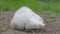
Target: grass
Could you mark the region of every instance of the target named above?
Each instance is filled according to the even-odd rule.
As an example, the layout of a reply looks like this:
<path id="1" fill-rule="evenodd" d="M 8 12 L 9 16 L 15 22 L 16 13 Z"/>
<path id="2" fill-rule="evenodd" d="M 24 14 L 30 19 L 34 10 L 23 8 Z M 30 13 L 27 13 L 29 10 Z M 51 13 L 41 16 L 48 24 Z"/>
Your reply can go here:
<path id="1" fill-rule="evenodd" d="M 34 10 L 36 12 L 44 12 L 49 11 L 53 11 L 53 13 L 55 13 L 59 14 L 60 12 L 60 2 L 58 0 L 57 2 L 55 1 L 56 2 L 48 1 L 47 2 L 43 0 L 44 1 L 40 0 L 0 0 L 0 10 L 16 10 L 22 6 L 27 6 Z"/>
<path id="2" fill-rule="evenodd" d="M 0 0 L 0 10 L 8 9 L 11 10 L 15 10 L 22 6 L 27 6 L 31 8 L 36 11 L 42 11 L 40 10 L 45 11 L 46 11 L 50 10 L 59 12 L 60 10 L 60 2 L 48 2 L 50 1 L 46 2 L 38 0 Z"/>
<path id="3" fill-rule="evenodd" d="M 35 8 L 36 10 L 37 6 L 39 6 L 37 2 L 35 1 L 37 0 L 16 0 L 18 1 L 14 0 L 0 0 L 0 8 L 1 10 L 6 9 L 15 10 L 22 6 L 28 6 L 32 8 Z"/>

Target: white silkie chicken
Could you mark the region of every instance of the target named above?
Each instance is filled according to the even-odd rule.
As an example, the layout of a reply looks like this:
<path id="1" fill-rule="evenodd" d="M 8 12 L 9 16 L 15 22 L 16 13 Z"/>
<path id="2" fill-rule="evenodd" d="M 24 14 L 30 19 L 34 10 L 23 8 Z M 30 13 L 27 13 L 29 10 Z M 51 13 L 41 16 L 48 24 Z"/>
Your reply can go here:
<path id="1" fill-rule="evenodd" d="M 25 6 L 22 7 L 16 11 L 16 13 L 14 15 L 12 20 L 10 24 L 12 28 L 23 29 L 25 28 L 26 30 L 31 29 L 36 29 L 43 28 L 45 25 L 43 20 L 40 16 L 35 13 L 29 8 Z"/>

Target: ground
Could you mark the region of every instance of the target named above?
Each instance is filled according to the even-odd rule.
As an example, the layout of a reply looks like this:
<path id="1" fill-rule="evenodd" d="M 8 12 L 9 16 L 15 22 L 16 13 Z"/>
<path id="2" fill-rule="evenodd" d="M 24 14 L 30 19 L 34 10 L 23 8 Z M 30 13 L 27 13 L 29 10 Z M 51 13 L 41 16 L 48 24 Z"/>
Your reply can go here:
<path id="1" fill-rule="evenodd" d="M 60 34 L 60 16 L 56 16 L 56 18 L 54 19 L 50 19 L 48 18 L 48 14 L 46 13 L 39 13 L 38 11 L 37 15 L 38 14 L 42 17 L 45 22 L 46 26 L 42 29 L 33 31 L 31 32 L 19 30 L 12 29 L 10 26 L 10 22 L 15 12 L 16 11 L 2 11 L 1 13 L 0 20 L 0 24 L 1 34 Z M 2 26 L 3 26 L 3 27 L 2 28 Z"/>

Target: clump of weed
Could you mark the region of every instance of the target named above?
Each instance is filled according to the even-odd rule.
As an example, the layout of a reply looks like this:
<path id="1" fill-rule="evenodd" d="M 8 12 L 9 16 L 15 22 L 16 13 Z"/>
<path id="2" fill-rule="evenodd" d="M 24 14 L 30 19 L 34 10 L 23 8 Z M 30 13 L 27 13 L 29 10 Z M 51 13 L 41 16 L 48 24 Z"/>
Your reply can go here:
<path id="1" fill-rule="evenodd" d="M 51 19 L 55 19 L 56 18 L 56 14 L 50 11 L 46 14 L 48 14 L 48 18 Z"/>
<path id="2" fill-rule="evenodd" d="M 2 25 L 0 23 L 0 34 L 6 30 L 6 28 Z"/>

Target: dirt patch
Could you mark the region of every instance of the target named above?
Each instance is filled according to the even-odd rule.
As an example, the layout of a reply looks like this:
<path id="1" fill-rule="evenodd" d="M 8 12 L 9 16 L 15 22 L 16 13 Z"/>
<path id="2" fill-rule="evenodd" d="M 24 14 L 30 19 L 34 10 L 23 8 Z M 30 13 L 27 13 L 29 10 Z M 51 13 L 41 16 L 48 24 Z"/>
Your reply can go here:
<path id="1" fill-rule="evenodd" d="M 2 15 L 0 17 L 0 24 L 3 25 L 6 30 L 3 32 L 1 33 L 4 34 L 60 34 L 60 16 L 58 16 L 54 19 L 49 19 L 47 13 L 44 13 L 40 14 L 41 16 L 44 20 L 46 24 L 47 25 L 43 28 L 45 29 L 33 31 L 31 32 L 23 31 L 12 29 L 11 29 L 9 25 L 12 18 L 14 14 L 14 11 L 5 11 L 1 13 Z M 38 33 L 38 31 L 39 31 L 39 32 Z"/>

